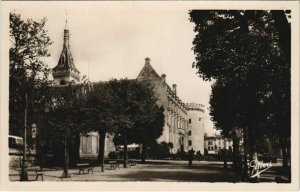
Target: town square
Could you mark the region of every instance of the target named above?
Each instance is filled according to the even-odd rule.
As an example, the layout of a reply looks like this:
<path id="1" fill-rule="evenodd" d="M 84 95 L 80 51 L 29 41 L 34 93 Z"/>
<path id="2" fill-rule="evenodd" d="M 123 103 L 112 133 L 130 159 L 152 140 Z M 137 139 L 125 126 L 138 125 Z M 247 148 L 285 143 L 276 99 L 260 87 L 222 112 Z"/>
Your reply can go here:
<path id="1" fill-rule="evenodd" d="M 147 182 L 200 183 L 263 184 L 294 185 L 297 174 L 295 160 L 296 135 L 294 123 L 292 80 L 292 32 L 298 11 L 292 8 L 293 2 L 280 8 L 246 9 L 215 9 L 201 8 L 198 2 L 181 2 L 180 6 L 174 2 L 130 2 L 35 2 L 31 5 L 26 2 L 6 3 L 5 17 L 8 29 L 6 39 L 8 54 L 7 117 L 8 181 L 13 184 L 55 182 Z"/>

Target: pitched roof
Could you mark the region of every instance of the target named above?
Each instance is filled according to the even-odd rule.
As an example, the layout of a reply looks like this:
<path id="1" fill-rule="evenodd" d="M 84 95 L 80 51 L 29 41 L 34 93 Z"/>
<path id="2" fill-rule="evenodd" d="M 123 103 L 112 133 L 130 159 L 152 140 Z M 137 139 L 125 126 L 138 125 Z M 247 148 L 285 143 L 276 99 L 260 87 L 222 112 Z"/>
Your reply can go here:
<path id="1" fill-rule="evenodd" d="M 150 62 L 151 61 L 150 58 L 146 57 L 145 60 L 145 64 L 141 71 L 140 72 L 137 78 L 138 79 L 144 79 L 146 77 L 154 77 L 160 79 L 161 79 L 163 78 L 159 75 L 158 74 L 151 65 Z"/>

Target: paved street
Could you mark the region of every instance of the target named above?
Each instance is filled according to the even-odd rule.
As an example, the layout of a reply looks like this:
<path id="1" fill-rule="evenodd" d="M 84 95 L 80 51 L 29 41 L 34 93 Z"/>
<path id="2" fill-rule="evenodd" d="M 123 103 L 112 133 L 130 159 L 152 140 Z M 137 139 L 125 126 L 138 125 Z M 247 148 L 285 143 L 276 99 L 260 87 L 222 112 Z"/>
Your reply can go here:
<path id="1" fill-rule="evenodd" d="M 91 173 L 87 174 L 78 174 L 78 169 L 70 169 L 69 172 L 72 178 L 67 178 L 61 179 L 60 177 L 62 173 L 62 168 L 45 169 L 44 174 L 44 181 L 144 181 L 167 182 L 239 182 L 239 177 L 230 168 L 226 169 L 223 168 L 223 162 L 194 161 L 192 168 L 188 167 L 186 161 L 158 161 L 152 160 L 144 164 L 138 164 L 129 168 L 122 168 L 114 170 L 108 170 L 109 167 L 105 167 L 106 169 L 104 173 L 101 172 L 101 167 L 94 167 L 94 174 Z M 275 163 L 273 168 L 261 174 L 261 182 L 274 182 L 274 178 L 279 175 L 275 168 L 280 165 Z M 18 171 L 10 170 L 10 181 L 19 181 Z M 35 181 L 35 173 L 30 170 L 29 175 L 29 181 Z"/>

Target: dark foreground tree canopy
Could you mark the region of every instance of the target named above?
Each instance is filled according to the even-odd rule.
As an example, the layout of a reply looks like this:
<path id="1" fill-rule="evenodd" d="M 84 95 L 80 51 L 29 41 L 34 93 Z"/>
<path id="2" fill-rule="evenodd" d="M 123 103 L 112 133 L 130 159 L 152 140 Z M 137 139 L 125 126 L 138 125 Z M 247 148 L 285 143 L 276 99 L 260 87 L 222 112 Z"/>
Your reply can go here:
<path id="1" fill-rule="evenodd" d="M 245 150 L 249 152 L 250 156 L 257 152 L 257 144 L 260 139 L 276 136 L 281 141 L 283 153 L 284 163 L 286 166 L 288 155 L 289 145 L 289 140 L 291 132 L 291 73 L 290 52 L 291 40 L 290 26 L 288 19 L 290 11 L 276 10 L 220 10 L 216 11 L 210 10 L 193 10 L 189 12 L 190 16 L 190 21 L 195 23 L 194 30 L 196 33 L 193 43 L 193 48 L 196 60 L 192 66 L 197 69 L 199 77 L 205 80 L 214 80 L 215 84 L 212 87 L 212 93 L 210 101 L 210 113 L 217 128 L 222 130 L 225 135 L 237 128 L 242 128 L 244 133 Z"/>

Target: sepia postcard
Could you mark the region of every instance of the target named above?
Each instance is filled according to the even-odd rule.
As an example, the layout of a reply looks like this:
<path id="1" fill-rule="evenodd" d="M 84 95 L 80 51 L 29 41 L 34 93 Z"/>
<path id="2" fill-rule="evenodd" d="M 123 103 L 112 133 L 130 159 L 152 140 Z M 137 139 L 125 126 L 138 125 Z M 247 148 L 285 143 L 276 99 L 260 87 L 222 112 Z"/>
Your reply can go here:
<path id="1" fill-rule="evenodd" d="M 232 190 L 299 191 L 299 1 L 74 1 L 1 1 L 1 61 L 0 74 L 1 169 L 1 190 L 8 191 L 103 191 L 223 191 Z"/>

